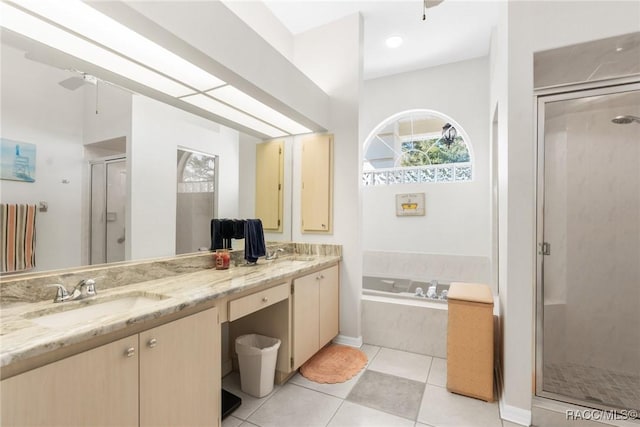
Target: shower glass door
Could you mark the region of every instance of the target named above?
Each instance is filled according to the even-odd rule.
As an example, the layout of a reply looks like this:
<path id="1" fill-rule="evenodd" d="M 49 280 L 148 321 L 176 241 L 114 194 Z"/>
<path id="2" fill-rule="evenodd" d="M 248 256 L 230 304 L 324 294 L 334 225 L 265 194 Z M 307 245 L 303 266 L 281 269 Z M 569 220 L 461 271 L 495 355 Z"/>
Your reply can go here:
<path id="1" fill-rule="evenodd" d="M 126 168 L 126 160 L 121 158 L 95 162 L 91 164 L 91 229 L 90 264 L 98 264 L 121 261 L 125 261 L 125 222 L 127 181 Z"/>
<path id="2" fill-rule="evenodd" d="M 640 84 L 611 88 L 540 97 L 538 107 L 539 160 L 538 227 L 538 252 L 537 395 L 598 408 L 640 409 Z"/>

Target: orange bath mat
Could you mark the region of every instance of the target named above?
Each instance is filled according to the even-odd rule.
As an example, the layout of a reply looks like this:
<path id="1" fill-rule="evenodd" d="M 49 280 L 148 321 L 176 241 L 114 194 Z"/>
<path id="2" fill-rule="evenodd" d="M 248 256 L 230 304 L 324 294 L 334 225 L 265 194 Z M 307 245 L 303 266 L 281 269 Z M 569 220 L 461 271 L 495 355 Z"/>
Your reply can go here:
<path id="1" fill-rule="evenodd" d="M 304 364 L 300 368 L 300 372 L 305 378 L 318 383 L 324 383 L 329 384 L 345 382 L 360 372 L 366 364 L 368 359 L 365 353 L 353 347 L 332 344 L 322 349 Z"/>

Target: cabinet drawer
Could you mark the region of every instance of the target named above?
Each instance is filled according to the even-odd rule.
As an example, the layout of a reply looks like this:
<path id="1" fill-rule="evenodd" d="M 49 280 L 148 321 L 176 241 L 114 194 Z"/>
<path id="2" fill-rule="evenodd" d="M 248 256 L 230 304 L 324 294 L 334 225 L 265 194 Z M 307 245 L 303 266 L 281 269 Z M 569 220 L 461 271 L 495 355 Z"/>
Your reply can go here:
<path id="1" fill-rule="evenodd" d="M 288 298 L 289 294 L 289 285 L 286 283 L 234 300 L 229 302 L 229 321 L 233 321 L 237 319 L 284 300 Z"/>

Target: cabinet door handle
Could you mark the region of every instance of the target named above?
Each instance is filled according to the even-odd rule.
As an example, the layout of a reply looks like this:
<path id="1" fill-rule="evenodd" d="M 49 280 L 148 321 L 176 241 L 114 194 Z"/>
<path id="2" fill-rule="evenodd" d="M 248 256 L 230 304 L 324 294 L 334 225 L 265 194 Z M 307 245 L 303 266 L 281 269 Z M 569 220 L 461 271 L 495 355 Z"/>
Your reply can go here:
<path id="1" fill-rule="evenodd" d="M 322 273 L 320 276 L 320 279 L 324 279 L 324 275 Z"/>
<path id="2" fill-rule="evenodd" d="M 319 275 L 315 277 L 315 280 L 320 280 L 321 278 Z"/>
<path id="3" fill-rule="evenodd" d="M 157 339 L 153 338 L 149 340 L 147 345 L 148 345 L 149 348 L 155 348 L 157 345 Z"/>
<path id="4" fill-rule="evenodd" d="M 268 300 L 268 298 L 267 297 L 263 297 L 262 300 L 262 302 L 267 302 Z"/>
<path id="5" fill-rule="evenodd" d="M 125 356 L 128 357 L 133 357 L 135 354 L 135 348 L 133 347 L 129 347 L 125 352 Z"/>

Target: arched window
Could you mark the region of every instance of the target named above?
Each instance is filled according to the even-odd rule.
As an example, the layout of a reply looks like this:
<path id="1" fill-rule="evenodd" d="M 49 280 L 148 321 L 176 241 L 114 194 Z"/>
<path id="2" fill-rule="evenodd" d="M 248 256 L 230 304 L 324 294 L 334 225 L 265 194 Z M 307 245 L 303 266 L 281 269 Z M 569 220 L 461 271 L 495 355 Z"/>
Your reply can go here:
<path id="1" fill-rule="evenodd" d="M 472 155 L 466 132 L 452 119 L 438 112 L 427 110 L 415 110 L 394 115 L 377 126 L 365 142 L 363 166 L 363 185 L 368 186 L 411 183 L 472 181 Z"/>
<path id="2" fill-rule="evenodd" d="M 185 150 L 178 149 L 178 193 L 185 193 L 213 192 L 215 187 L 215 156 L 207 155 Z"/>

